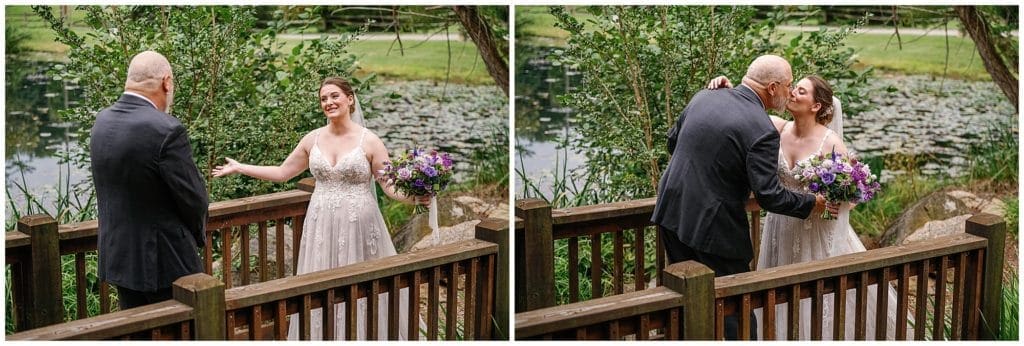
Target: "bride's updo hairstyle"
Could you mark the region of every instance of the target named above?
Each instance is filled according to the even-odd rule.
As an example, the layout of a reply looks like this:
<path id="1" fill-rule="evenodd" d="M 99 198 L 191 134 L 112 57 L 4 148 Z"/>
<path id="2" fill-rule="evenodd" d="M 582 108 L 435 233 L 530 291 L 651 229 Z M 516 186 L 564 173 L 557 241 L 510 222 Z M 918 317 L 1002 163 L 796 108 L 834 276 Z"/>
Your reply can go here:
<path id="1" fill-rule="evenodd" d="M 816 75 L 811 75 L 806 78 L 813 84 L 813 101 L 822 105 L 815 116 L 816 122 L 827 126 L 832 120 L 834 115 L 833 98 L 833 90 L 827 81 Z"/>
<path id="2" fill-rule="evenodd" d="M 319 92 L 324 88 L 322 87 L 329 85 L 333 85 L 338 87 L 350 98 L 354 99 L 355 95 L 354 90 L 351 85 L 348 81 L 342 78 L 338 77 L 328 77 L 323 80 L 320 86 L 317 97 L 319 98 Z M 350 114 L 355 112 L 355 102 L 349 107 Z"/>

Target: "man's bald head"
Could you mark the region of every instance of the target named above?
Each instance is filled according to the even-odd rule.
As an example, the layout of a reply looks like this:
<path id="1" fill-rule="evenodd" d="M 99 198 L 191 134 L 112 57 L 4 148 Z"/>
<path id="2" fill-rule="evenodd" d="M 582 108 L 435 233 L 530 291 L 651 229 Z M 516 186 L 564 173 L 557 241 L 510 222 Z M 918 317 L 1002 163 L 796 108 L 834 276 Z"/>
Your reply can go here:
<path id="1" fill-rule="evenodd" d="M 743 84 L 748 86 L 757 93 L 766 109 L 773 109 L 781 113 L 785 111 L 790 92 L 789 88 L 793 81 L 791 66 L 784 58 L 774 55 L 762 55 L 755 59 L 748 68 L 747 72 L 743 79 Z"/>
<path id="2" fill-rule="evenodd" d="M 762 55 L 755 59 L 748 68 L 745 77 L 753 80 L 764 85 L 774 82 L 786 83 L 792 81 L 792 72 L 790 64 L 784 58 L 774 55 Z"/>
<path id="3" fill-rule="evenodd" d="M 164 78 L 172 75 L 171 67 L 167 59 L 162 55 L 154 51 L 144 51 L 133 57 L 128 68 L 125 89 L 130 90 L 140 90 L 153 91 L 159 89 Z"/>

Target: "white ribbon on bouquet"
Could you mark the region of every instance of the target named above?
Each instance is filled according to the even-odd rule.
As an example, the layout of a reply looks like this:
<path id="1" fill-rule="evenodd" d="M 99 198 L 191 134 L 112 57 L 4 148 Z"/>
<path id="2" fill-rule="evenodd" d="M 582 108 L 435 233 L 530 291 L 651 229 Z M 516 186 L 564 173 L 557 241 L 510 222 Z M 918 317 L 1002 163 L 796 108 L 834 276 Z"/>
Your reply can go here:
<path id="1" fill-rule="evenodd" d="M 430 228 L 433 235 L 433 245 L 440 245 L 441 243 L 439 232 L 438 217 L 438 211 L 436 195 L 431 197 L 429 208 L 428 224 Z"/>

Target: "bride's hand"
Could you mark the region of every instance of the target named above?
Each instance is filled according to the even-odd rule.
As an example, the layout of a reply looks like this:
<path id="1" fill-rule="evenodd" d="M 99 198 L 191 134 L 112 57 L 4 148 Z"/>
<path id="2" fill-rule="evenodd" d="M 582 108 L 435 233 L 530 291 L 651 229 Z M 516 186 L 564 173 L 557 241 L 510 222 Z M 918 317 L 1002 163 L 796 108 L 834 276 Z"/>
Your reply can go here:
<path id="1" fill-rule="evenodd" d="M 718 76 L 713 79 L 708 83 L 707 88 L 708 89 L 730 88 L 734 87 L 726 76 Z"/>
<path id="2" fill-rule="evenodd" d="M 411 199 L 413 199 L 413 204 L 418 205 L 429 206 L 431 202 L 431 197 L 429 196 L 415 196 Z"/>
<path id="3" fill-rule="evenodd" d="M 238 162 L 230 158 L 225 158 L 228 164 L 220 166 L 216 166 L 211 172 L 213 177 L 219 177 L 233 174 L 240 173 L 241 169 L 241 164 Z"/>

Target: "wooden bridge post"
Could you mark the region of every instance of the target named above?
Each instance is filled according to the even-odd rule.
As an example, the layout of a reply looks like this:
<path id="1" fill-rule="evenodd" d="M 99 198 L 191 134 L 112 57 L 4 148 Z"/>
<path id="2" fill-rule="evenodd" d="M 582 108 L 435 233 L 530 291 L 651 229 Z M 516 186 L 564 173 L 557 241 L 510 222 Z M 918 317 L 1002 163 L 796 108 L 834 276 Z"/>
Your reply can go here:
<path id="1" fill-rule="evenodd" d="M 198 273 L 179 278 L 173 284 L 173 296 L 175 300 L 190 306 L 194 309 L 194 335 L 196 340 L 229 340 L 225 323 L 225 306 L 224 283 L 217 279 L 205 273 Z"/>
<path id="2" fill-rule="evenodd" d="M 664 285 L 683 296 L 683 315 L 681 321 L 684 340 L 714 340 L 714 304 L 715 300 L 714 281 L 714 271 L 706 266 L 695 261 L 686 261 L 673 264 L 665 268 L 663 275 Z"/>
<path id="3" fill-rule="evenodd" d="M 525 226 L 522 245 L 517 244 L 516 301 L 516 312 L 528 311 L 555 305 L 554 284 L 554 246 L 553 242 L 551 206 L 546 202 L 540 199 L 524 199 L 516 201 L 515 215 L 524 220 Z"/>
<path id="4" fill-rule="evenodd" d="M 24 310 L 27 324 L 26 329 L 32 329 L 63 322 L 63 315 L 61 271 L 62 269 L 59 248 L 58 224 L 51 216 L 39 214 L 22 217 L 19 221 L 17 227 L 19 231 L 30 236 L 30 262 L 29 267 L 30 283 L 25 291 L 25 301 L 29 304 Z"/>
<path id="5" fill-rule="evenodd" d="M 979 332 L 980 340 L 995 340 L 1000 333 L 1001 326 L 1002 298 L 1002 275 L 1005 261 L 1004 254 L 1006 223 L 1002 218 L 989 214 L 978 214 L 966 220 L 966 233 L 988 239 L 988 244 L 985 253 L 985 258 L 981 296 L 981 311 L 982 321 Z"/>
<path id="6" fill-rule="evenodd" d="M 482 220 L 475 228 L 475 238 L 481 240 L 493 243 L 498 245 L 498 250 L 495 277 L 487 280 L 494 280 L 494 290 L 492 299 L 494 303 L 492 311 L 493 320 L 497 327 L 494 333 L 479 333 L 475 335 L 490 335 L 493 340 L 507 340 L 510 326 L 509 315 L 509 276 L 510 272 L 509 265 L 510 249 L 508 220 L 493 218 Z M 492 324 L 491 316 L 487 316 L 482 313 L 478 313 L 480 321 L 477 325 L 482 332 Z M 485 308 L 483 304 L 476 304 L 481 309 Z"/>

